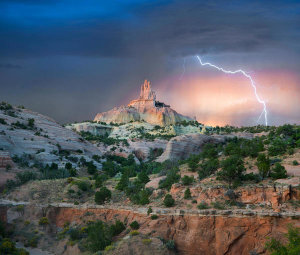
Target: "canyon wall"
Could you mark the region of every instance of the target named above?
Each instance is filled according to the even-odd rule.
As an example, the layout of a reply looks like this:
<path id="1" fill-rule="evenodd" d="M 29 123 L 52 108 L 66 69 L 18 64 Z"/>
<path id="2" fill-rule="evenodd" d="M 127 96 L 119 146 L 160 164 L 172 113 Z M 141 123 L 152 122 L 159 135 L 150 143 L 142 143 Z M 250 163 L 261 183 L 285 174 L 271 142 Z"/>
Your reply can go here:
<path id="1" fill-rule="evenodd" d="M 287 225 L 290 224 L 300 227 L 300 222 L 298 217 L 246 216 L 208 215 L 207 216 L 195 215 L 159 215 L 158 219 L 153 220 L 145 214 L 141 213 L 137 213 L 129 210 L 115 209 L 86 209 L 64 208 L 53 208 L 48 212 L 48 216 L 57 226 L 62 227 L 65 222 L 74 222 L 81 223 L 84 221 L 99 219 L 100 220 L 113 222 L 118 219 L 129 223 L 135 220 L 140 223 L 140 227 L 139 231 L 144 234 L 148 234 L 168 240 L 173 239 L 180 254 L 187 254 L 191 255 L 202 254 L 212 255 L 231 254 L 243 254 L 247 255 L 251 252 L 261 254 L 265 252 L 264 245 L 268 237 L 276 237 L 282 239 L 287 230 Z"/>

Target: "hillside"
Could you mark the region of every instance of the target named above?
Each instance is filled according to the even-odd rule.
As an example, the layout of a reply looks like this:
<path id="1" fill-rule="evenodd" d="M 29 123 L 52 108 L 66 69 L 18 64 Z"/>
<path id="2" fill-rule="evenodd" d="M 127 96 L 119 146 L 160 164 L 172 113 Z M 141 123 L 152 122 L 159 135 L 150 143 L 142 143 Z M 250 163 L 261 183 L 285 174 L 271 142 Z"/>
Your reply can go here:
<path id="1" fill-rule="evenodd" d="M 125 124 L 109 124 L 88 122 L 68 125 L 63 127 L 49 118 L 29 110 L 2 103 L 0 119 L 2 158 L 1 172 L 3 192 L 0 201 L 0 217 L 6 224 L 11 240 L 30 247 L 37 247 L 52 254 L 92 254 L 100 251 L 104 254 L 144 254 L 148 252 L 154 254 L 201 254 L 268 254 L 266 244 L 270 238 L 275 238 L 284 243 L 289 223 L 295 228 L 299 227 L 300 200 L 300 126 L 286 125 L 279 127 L 217 127 L 208 129 L 196 122 L 183 122 L 164 127 L 142 122 L 133 122 Z"/>

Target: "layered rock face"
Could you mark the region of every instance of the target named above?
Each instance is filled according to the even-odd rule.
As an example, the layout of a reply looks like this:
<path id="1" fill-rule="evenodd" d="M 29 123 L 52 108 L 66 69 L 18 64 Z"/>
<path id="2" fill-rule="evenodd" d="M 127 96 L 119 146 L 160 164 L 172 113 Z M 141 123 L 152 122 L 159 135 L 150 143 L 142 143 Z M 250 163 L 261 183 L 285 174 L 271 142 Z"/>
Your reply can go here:
<path id="1" fill-rule="evenodd" d="M 265 253 L 264 245 L 268 237 L 274 237 L 282 239 L 287 230 L 287 224 L 293 224 L 299 227 L 299 219 L 292 217 L 252 216 L 241 215 L 237 216 L 217 215 L 159 215 L 158 220 L 153 220 L 145 214 L 119 209 L 91 209 L 59 208 L 54 208 L 48 212 L 48 217 L 55 225 L 62 227 L 67 222 L 74 222 L 81 223 L 83 215 L 89 213 L 90 217 L 85 217 L 85 220 L 90 220 L 97 219 L 114 222 L 117 218 L 122 221 L 126 220 L 129 224 L 136 219 L 140 224 L 139 233 L 146 234 L 156 233 L 152 236 L 158 236 L 168 240 L 173 239 L 179 254 L 196 255 L 200 254 L 215 255 L 221 255 L 226 254 L 231 255 L 240 254 L 247 255 L 252 253 L 263 254 Z"/>
<path id="2" fill-rule="evenodd" d="M 201 134 L 190 134 L 188 135 L 184 135 L 175 137 L 171 139 L 168 143 L 164 152 L 156 161 L 159 162 L 163 162 L 167 160 L 176 161 L 180 160 L 185 159 L 190 155 L 193 154 L 197 154 L 201 152 L 203 147 L 206 143 L 218 143 L 222 141 L 224 139 L 221 139 L 214 137 Z"/>
<path id="3" fill-rule="evenodd" d="M 117 123 L 127 123 L 133 121 L 144 121 L 154 125 L 162 125 L 162 126 L 174 124 L 185 120 L 191 122 L 192 118 L 182 115 L 178 113 L 167 105 L 156 100 L 156 95 L 154 91 L 152 91 L 151 86 L 149 81 L 145 80 L 144 84 L 141 86 L 141 90 L 139 99 L 133 100 L 126 106 L 117 107 L 109 111 L 97 114 L 93 121 L 96 121 L 110 123 L 110 122 Z"/>

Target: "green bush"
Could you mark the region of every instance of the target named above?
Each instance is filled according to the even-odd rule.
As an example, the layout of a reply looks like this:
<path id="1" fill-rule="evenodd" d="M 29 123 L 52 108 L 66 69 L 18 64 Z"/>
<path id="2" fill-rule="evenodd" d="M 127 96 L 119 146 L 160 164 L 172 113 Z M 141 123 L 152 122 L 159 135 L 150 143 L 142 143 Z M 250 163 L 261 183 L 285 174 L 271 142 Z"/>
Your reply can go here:
<path id="1" fill-rule="evenodd" d="M 112 235 L 110 227 L 106 224 L 101 221 L 97 221 L 89 224 L 87 228 L 87 247 L 90 251 L 95 252 L 102 250 L 107 246 L 111 244 L 112 239 Z"/>
<path id="2" fill-rule="evenodd" d="M 104 202 L 110 200 L 111 196 L 111 191 L 105 187 L 102 187 L 100 190 L 95 193 L 95 202 L 98 204 L 104 204 Z"/>
<path id="3" fill-rule="evenodd" d="M 76 184 L 81 191 L 88 191 L 90 189 L 90 185 L 91 186 L 89 182 L 85 181 L 80 181 L 76 182 Z"/>
<path id="4" fill-rule="evenodd" d="M 154 215 L 151 215 L 151 219 L 153 220 L 158 219 L 158 216 L 156 214 L 152 214 Z"/>
<path id="5" fill-rule="evenodd" d="M 168 240 L 165 244 L 168 249 L 170 250 L 174 250 L 175 248 L 175 244 L 174 240 Z"/>
<path id="6" fill-rule="evenodd" d="M 91 161 L 87 163 L 87 172 L 92 175 L 96 173 L 97 169 L 95 165 L 94 165 L 92 161 Z"/>
<path id="7" fill-rule="evenodd" d="M 206 209 L 210 208 L 209 207 L 207 203 L 203 201 L 201 202 L 199 202 L 201 203 L 197 205 L 197 208 L 201 210 Z"/>
<path id="8" fill-rule="evenodd" d="M 270 168 L 270 161 L 269 157 L 268 157 L 264 154 L 259 154 L 257 158 L 257 165 L 259 172 L 259 173 L 263 179 L 269 176 Z"/>
<path id="9" fill-rule="evenodd" d="M 138 222 L 137 221 L 133 221 L 130 225 L 131 229 L 135 230 L 139 229 L 140 226 Z"/>
<path id="10" fill-rule="evenodd" d="M 175 201 L 171 195 L 169 194 L 167 194 L 164 199 L 164 201 L 163 201 L 165 206 L 167 207 L 171 207 L 174 206 L 175 202 Z"/>
<path id="11" fill-rule="evenodd" d="M 40 217 L 39 224 L 39 225 L 43 225 L 44 226 L 49 224 L 49 221 L 47 217 L 42 217 L 41 219 Z"/>
<path id="12" fill-rule="evenodd" d="M 187 188 L 184 193 L 184 199 L 190 199 L 191 197 L 191 193 L 189 188 Z"/>
<path id="13" fill-rule="evenodd" d="M 273 140 L 268 149 L 270 157 L 271 156 L 283 155 L 286 151 L 287 147 L 286 143 L 280 138 L 278 137 Z"/>
<path id="14" fill-rule="evenodd" d="M 300 254 L 300 229 L 292 226 L 290 225 L 288 228 L 288 234 L 286 235 L 288 239 L 288 243 L 284 244 L 283 244 L 279 241 L 273 238 L 269 241 L 266 244 L 266 246 L 267 250 L 271 252 L 271 255 L 295 255 Z"/>
<path id="15" fill-rule="evenodd" d="M 125 226 L 120 220 L 118 220 L 115 222 L 116 223 L 110 226 L 112 235 L 114 236 L 118 235 L 127 228 Z"/>
<path id="16" fill-rule="evenodd" d="M 283 167 L 280 163 L 276 163 L 274 168 L 272 169 L 271 174 L 270 174 L 273 179 L 278 179 L 287 178 L 287 170 L 286 172 L 284 165 Z"/>
<path id="17" fill-rule="evenodd" d="M 147 211 L 147 215 L 151 214 L 153 212 L 152 207 L 149 207 Z"/>
<path id="18" fill-rule="evenodd" d="M 223 180 L 229 183 L 229 185 L 230 187 L 232 183 L 240 181 L 243 177 L 243 175 L 246 169 L 245 169 L 243 161 L 241 157 L 237 155 L 232 155 L 234 156 L 230 156 L 226 159 L 222 160 L 221 164 L 222 168 L 222 170 L 217 173 L 218 179 Z"/>
<path id="19" fill-rule="evenodd" d="M 294 166 L 299 165 L 298 161 L 296 160 L 295 160 L 292 162 Z"/>
<path id="20" fill-rule="evenodd" d="M 144 171 L 140 172 L 138 175 L 138 179 L 141 183 L 145 184 L 149 182 L 150 180 L 146 172 Z"/>
<path id="21" fill-rule="evenodd" d="M 214 209 L 223 210 L 225 209 L 225 207 L 221 202 L 217 201 L 210 204 L 212 205 Z"/>
<path id="22" fill-rule="evenodd" d="M 0 118 L 0 124 L 6 125 L 8 123 L 2 118 Z"/>
<path id="23" fill-rule="evenodd" d="M 218 159 L 210 159 L 205 161 L 200 165 L 201 169 L 198 172 L 198 176 L 200 180 L 201 180 L 207 177 L 216 172 L 219 167 L 219 163 Z"/>
<path id="24" fill-rule="evenodd" d="M 185 185 L 189 185 L 193 183 L 194 181 L 194 177 L 192 176 L 183 175 L 185 176 L 181 178 L 182 184 Z"/>
<path id="25" fill-rule="evenodd" d="M 129 184 L 129 177 L 128 173 L 124 172 L 122 175 L 120 180 L 116 186 L 116 189 L 121 191 L 125 191 Z"/>
<path id="26" fill-rule="evenodd" d="M 169 170 L 167 174 L 166 179 L 160 181 L 159 184 L 159 188 L 161 189 L 165 188 L 169 190 L 171 190 L 170 189 L 172 185 L 173 184 L 179 181 L 180 177 L 180 175 L 178 173 L 179 169 L 176 167 L 175 167 L 170 170 Z"/>

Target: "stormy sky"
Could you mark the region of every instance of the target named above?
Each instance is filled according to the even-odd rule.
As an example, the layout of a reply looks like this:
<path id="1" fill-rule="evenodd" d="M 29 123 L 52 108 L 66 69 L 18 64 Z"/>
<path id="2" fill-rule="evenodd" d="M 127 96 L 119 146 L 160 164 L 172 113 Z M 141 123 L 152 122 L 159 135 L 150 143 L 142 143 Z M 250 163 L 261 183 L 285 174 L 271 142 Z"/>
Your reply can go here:
<path id="1" fill-rule="evenodd" d="M 98 113 L 126 103 L 138 96 L 140 85 L 144 79 L 149 79 L 160 100 L 172 106 L 178 112 L 196 117 L 198 121 L 213 125 L 255 125 L 263 107 L 256 100 L 249 82 L 239 75 L 226 75 L 207 67 L 201 67 L 194 55 L 200 55 L 202 59 L 231 70 L 242 69 L 252 75 L 257 85 L 258 94 L 267 102 L 269 124 L 277 125 L 287 123 L 300 123 L 300 1 L 202 1 L 198 0 L 170 1 L 124 0 L 0 0 L 0 100 L 9 102 L 16 105 L 24 105 L 31 109 L 50 116 L 62 123 L 91 119 Z M 263 117 L 258 123 L 264 123 Z"/>

